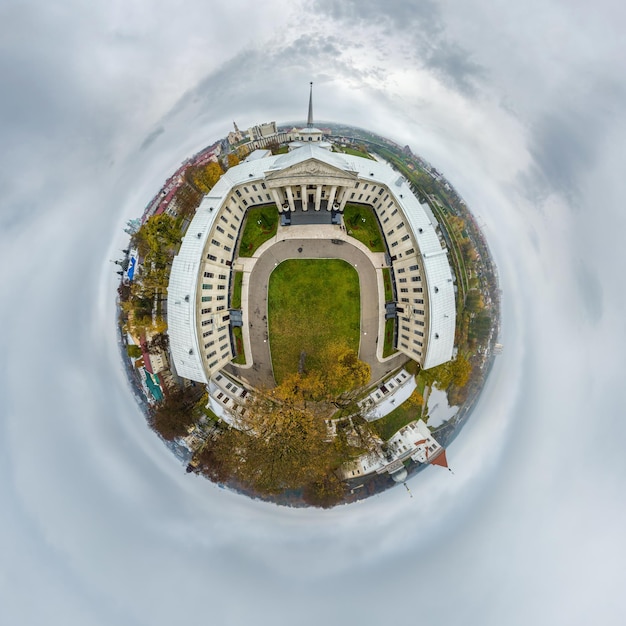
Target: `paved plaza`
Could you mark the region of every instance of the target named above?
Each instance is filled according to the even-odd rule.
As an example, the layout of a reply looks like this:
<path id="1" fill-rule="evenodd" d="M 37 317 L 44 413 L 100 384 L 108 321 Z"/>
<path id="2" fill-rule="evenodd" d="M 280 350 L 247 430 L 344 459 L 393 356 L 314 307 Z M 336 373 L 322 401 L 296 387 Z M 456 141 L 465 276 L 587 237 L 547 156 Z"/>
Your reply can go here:
<path id="1" fill-rule="evenodd" d="M 252 258 L 238 258 L 235 267 L 244 272 L 242 288 L 243 336 L 248 364 L 244 366 L 230 365 L 226 368 L 253 387 L 271 387 L 275 384 L 271 362 L 268 326 L 267 298 L 270 274 L 280 262 L 290 259 L 341 259 L 351 264 L 358 272 L 360 287 L 361 317 L 360 323 L 361 331 L 359 357 L 370 365 L 372 373 L 371 382 L 378 380 L 407 361 L 407 356 L 401 353 L 382 361 L 384 334 L 384 291 L 380 269 L 386 266 L 383 253 L 372 253 L 367 247 L 345 233 L 342 226 L 324 225 L 295 225 L 278 228 L 276 236 L 261 246 Z"/>

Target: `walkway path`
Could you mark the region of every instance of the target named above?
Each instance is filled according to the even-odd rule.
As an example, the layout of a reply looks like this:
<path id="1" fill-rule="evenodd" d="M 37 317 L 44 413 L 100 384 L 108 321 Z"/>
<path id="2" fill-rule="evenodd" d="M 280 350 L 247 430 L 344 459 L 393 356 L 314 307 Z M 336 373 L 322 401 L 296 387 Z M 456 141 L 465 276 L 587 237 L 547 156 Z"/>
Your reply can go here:
<path id="1" fill-rule="evenodd" d="M 385 266 L 384 253 L 371 253 L 367 247 L 345 233 L 339 226 L 328 225 L 279 227 L 276 236 L 261 246 L 253 258 L 238 258 L 236 269 L 245 271 L 242 283 L 243 337 L 247 361 L 252 360 L 252 365 L 238 366 L 231 364 L 228 369 L 253 387 L 271 387 L 275 384 L 271 362 L 267 316 L 268 283 L 271 272 L 282 261 L 295 258 L 332 258 L 342 259 L 354 266 L 359 275 L 361 307 L 361 336 L 359 357 L 370 364 L 372 371 L 371 383 L 404 364 L 408 358 L 401 353 L 385 360 L 381 359 L 384 337 L 384 291 L 382 272 L 376 271 Z"/>

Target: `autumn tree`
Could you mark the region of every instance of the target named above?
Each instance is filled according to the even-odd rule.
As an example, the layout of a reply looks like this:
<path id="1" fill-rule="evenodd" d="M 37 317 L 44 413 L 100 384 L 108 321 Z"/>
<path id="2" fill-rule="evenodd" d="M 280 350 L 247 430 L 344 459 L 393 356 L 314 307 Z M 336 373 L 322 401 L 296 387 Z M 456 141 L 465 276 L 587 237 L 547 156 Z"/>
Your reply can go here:
<path id="1" fill-rule="evenodd" d="M 288 489 L 296 489 L 323 479 L 326 474 L 332 470 L 336 462 L 336 451 L 325 424 L 324 417 L 328 415 L 328 406 L 314 401 L 311 394 L 317 394 L 317 384 L 306 380 L 306 376 L 296 374 L 289 377 L 280 385 L 270 390 L 258 390 L 245 406 L 245 412 L 232 414 L 237 428 L 229 429 L 219 437 L 219 443 L 212 447 L 211 453 L 219 467 L 229 469 L 233 478 L 260 493 L 276 494 Z"/>
<path id="2" fill-rule="evenodd" d="M 216 161 L 210 161 L 205 165 L 188 168 L 188 178 L 194 187 L 204 194 L 207 194 L 223 174 L 222 166 Z"/>
<path id="3" fill-rule="evenodd" d="M 472 370 L 472 366 L 465 354 L 459 353 L 455 359 L 442 364 L 433 368 L 426 370 L 422 370 L 421 374 L 426 384 L 433 385 L 439 389 L 444 390 L 453 385 L 459 387 L 463 387 L 468 381 Z"/>
<path id="4" fill-rule="evenodd" d="M 227 160 L 228 168 L 233 167 L 239 164 L 240 160 L 236 153 L 229 153 L 227 156 Z"/>
<path id="5" fill-rule="evenodd" d="M 166 440 L 172 440 L 178 437 L 186 435 L 189 428 L 198 419 L 198 413 L 194 410 L 203 392 L 202 387 L 193 387 L 178 389 L 167 394 L 162 401 L 152 408 L 149 418 L 150 426 Z"/>
<path id="6" fill-rule="evenodd" d="M 344 406 L 350 403 L 354 398 L 359 389 L 366 385 L 371 375 L 371 368 L 367 363 L 359 359 L 357 352 L 343 344 L 336 344 L 329 347 L 322 356 L 322 362 L 321 375 L 325 385 L 327 395 L 334 398 L 334 404 Z"/>
<path id="7" fill-rule="evenodd" d="M 329 472 L 321 478 L 314 481 L 304 486 L 302 495 L 303 499 L 307 504 L 324 508 L 329 508 L 338 504 L 342 501 L 345 495 L 346 488 L 346 484 L 338 478 L 334 472 Z"/>
<path id="8" fill-rule="evenodd" d="M 151 354 L 157 354 L 160 352 L 167 352 L 169 348 L 169 337 L 167 333 L 163 332 L 159 332 L 152 337 L 148 345 L 148 352 Z"/>

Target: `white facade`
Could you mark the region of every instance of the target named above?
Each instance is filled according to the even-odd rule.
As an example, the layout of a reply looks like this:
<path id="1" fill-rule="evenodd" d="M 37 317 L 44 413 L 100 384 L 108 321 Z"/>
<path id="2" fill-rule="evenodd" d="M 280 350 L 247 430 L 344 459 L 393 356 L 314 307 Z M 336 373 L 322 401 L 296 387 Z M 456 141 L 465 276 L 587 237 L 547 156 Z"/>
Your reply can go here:
<path id="1" fill-rule="evenodd" d="M 442 248 L 429 212 L 417 201 L 403 177 L 383 163 L 356 156 L 332 153 L 311 142 L 290 153 L 245 162 L 229 169 L 203 200 L 189 227 L 173 265 L 168 290 L 168 329 L 175 368 L 180 376 L 206 383 L 211 376 L 233 358 L 229 329 L 228 296 L 236 244 L 247 210 L 256 205 L 275 203 L 280 211 L 311 210 L 342 211 L 348 201 L 371 206 L 378 217 L 391 259 L 391 268 L 398 296 L 398 349 L 427 369 L 452 359 L 455 328 L 455 300 L 453 280 L 446 252 Z"/>

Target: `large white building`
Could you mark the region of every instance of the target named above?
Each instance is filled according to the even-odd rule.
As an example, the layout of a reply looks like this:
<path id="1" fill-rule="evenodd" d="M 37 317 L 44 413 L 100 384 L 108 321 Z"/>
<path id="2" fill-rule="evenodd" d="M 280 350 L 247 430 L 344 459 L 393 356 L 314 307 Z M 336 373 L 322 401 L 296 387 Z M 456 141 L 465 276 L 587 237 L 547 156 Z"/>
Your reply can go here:
<path id="1" fill-rule="evenodd" d="M 189 227 L 172 267 L 168 290 L 168 329 L 174 366 L 179 376 L 205 383 L 234 357 L 230 330 L 229 296 L 238 241 L 249 208 L 273 202 L 285 217 L 304 212 L 328 212 L 336 217 L 341 215 L 347 203 L 358 203 L 370 206 L 376 214 L 387 246 L 389 263 L 397 297 L 397 349 L 427 369 L 452 359 L 455 330 L 455 289 L 446 250 L 441 246 L 432 214 L 427 206 L 420 204 L 404 178 L 385 163 L 361 157 L 331 152 L 312 140 L 286 154 L 247 161 L 229 169 L 203 200 Z"/>

